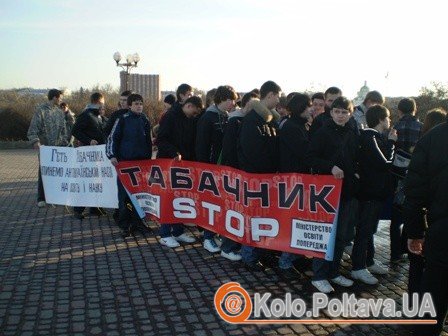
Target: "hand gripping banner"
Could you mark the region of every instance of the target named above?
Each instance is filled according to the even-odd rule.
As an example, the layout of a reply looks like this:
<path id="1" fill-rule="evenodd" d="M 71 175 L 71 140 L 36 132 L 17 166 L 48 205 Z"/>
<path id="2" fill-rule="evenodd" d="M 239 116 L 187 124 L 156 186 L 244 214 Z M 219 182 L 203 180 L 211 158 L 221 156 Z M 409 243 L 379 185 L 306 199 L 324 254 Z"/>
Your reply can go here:
<path id="1" fill-rule="evenodd" d="M 164 159 L 120 162 L 117 167 L 118 176 L 125 187 L 147 216 L 162 223 L 192 223 L 245 245 L 317 257 L 332 260 L 341 187 L 341 180 L 336 180 L 332 176 L 297 174 L 252 174 L 228 167 L 202 163 Z"/>

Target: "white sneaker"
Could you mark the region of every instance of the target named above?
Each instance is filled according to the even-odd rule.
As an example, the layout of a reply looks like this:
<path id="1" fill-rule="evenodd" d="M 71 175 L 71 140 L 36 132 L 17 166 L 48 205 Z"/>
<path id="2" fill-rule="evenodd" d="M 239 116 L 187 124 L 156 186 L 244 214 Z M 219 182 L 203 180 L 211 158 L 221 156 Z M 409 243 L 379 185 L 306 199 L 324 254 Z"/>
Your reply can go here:
<path id="1" fill-rule="evenodd" d="M 354 282 L 351 280 L 341 275 L 338 276 L 330 280 L 332 281 L 332 282 L 340 286 L 344 287 L 348 287 L 352 286 Z"/>
<path id="2" fill-rule="evenodd" d="M 221 247 L 222 243 L 222 238 L 221 236 L 217 236 L 217 234 L 214 238 L 214 240 L 218 247 Z"/>
<path id="3" fill-rule="evenodd" d="M 184 233 L 180 235 L 176 237 L 176 236 L 173 237 L 177 242 L 192 243 L 196 241 L 196 239 L 192 236 L 186 233 Z"/>
<path id="4" fill-rule="evenodd" d="M 388 274 L 388 270 L 381 262 L 377 261 L 375 261 L 375 263 L 367 268 L 372 274 L 383 275 Z"/>
<path id="5" fill-rule="evenodd" d="M 360 269 L 362 270 L 351 271 L 351 277 L 354 279 L 359 280 L 364 283 L 370 285 L 374 285 L 378 283 L 378 279 L 373 276 L 367 269 Z"/>
<path id="6" fill-rule="evenodd" d="M 41 208 L 45 207 L 46 206 L 46 202 L 44 201 L 39 201 L 37 204 L 38 207 Z"/>
<path id="7" fill-rule="evenodd" d="M 223 251 L 221 251 L 221 256 L 232 261 L 238 261 L 242 259 L 241 255 L 237 253 L 233 252 L 226 253 Z"/>
<path id="8" fill-rule="evenodd" d="M 215 239 L 206 239 L 205 241 L 204 239 L 203 247 L 208 251 L 211 253 L 215 253 L 220 251 L 220 246 L 219 248 L 214 240 Z"/>
<path id="9" fill-rule="evenodd" d="M 317 281 L 311 281 L 312 284 L 319 292 L 327 294 L 332 292 L 335 290 L 327 280 L 319 280 Z"/>
<path id="10" fill-rule="evenodd" d="M 179 247 L 180 245 L 176 240 L 174 237 L 170 236 L 169 237 L 161 238 L 160 241 L 161 244 L 171 248 Z"/>

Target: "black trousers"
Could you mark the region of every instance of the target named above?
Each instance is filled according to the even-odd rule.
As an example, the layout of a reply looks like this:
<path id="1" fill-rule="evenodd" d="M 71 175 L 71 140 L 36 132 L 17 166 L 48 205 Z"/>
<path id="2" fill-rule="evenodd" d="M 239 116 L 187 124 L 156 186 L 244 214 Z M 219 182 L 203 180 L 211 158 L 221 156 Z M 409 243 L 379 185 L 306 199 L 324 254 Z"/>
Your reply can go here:
<path id="1" fill-rule="evenodd" d="M 422 336 L 438 336 L 442 331 L 447 314 L 448 306 L 448 267 L 442 267 L 427 260 L 423 274 L 421 293 L 430 293 L 434 304 L 437 316 L 437 325 L 415 325 L 415 335 Z M 424 319 L 433 319 L 429 316 L 425 316 Z"/>

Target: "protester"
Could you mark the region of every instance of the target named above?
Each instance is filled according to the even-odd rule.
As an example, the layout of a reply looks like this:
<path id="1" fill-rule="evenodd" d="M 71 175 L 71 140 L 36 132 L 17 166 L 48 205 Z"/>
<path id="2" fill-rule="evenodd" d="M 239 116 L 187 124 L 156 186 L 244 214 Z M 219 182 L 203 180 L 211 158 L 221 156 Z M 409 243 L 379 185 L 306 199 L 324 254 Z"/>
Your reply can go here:
<path id="1" fill-rule="evenodd" d="M 309 173 L 309 168 L 305 158 L 308 150 L 309 140 L 307 123 L 309 119 L 311 110 L 312 102 L 308 95 L 297 93 L 288 101 L 287 108 L 291 117 L 285 121 L 283 126 L 279 131 L 279 148 L 280 158 L 279 171 L 283 173 Z M 299 274 L 293 265 L 293 261 L 297 258 L 296 254 L 283 252 L 280 257 L 279 262 L 279 267 L 283 275 L 288 278 L 298 278 Z"/>
<path id="2" fill-rule="evenodd" d="M 34 149 L 39 150 L 41 145 L 50 146 L 68 146 L 70 142 L 71 136 L 67 128 L 67 123 L 65 113 L 59 108 L 62 98 L 63 92 L 56 89 L 50 89 L 47 95 L 48 102 L 41 105 L 37 106 L 32 118 L 27 134 L 27 136 Z M 46 206 L 45 196 L 41 173 L 40 165 L 39 164 L 38 178 L 37 206 L 41 208 Z"/>
<path id="3" fill-rule="evenodd" d="M 69 138 L 69 142 L 68 146 L 73 147 L 73 142 L 72 129 L 75 122 L 75 114 L 70 110 L 68 105 L 66 102 L 62 102 L 60 105 L 61 110 L 63 111 L 65 116 L 66 126 Z"/>
<path id="4" fill-rule="evenodd" d="M 228 112 L 233 109 L 236 100 L 238 96 L 234 89 L 230 86 L 218 86 L 214 98 L 214 102 L 199 119 L 197 127 L 196 148 L 196 161 L 217 164 L 222 150 L 222 142 L 224 131 L 228 118 Z M 214 233 L 204 229 L 204 248 L 212 254 L 221 251 L 214 239 Z"/>
<path id="5" fill-rule="evenodd" d="M 408 253 L 409 263 L 408 288 L 409 294 L 420 293 L 421 289 L 421 285 L 425 261 L 422 255 L 412 253 Z M 438 108 L 428 111 L 426 116 L 422 127 L 421 136 L 422 137 L 426 134 L 432 129 L 436 126 L 443 123 L 447 120 L 446 113 L 443 109 Z"/>
<path id="6" fill-rule="evenodd" d="M 353 268 L 351 274 L 352 278 L 371 285 L 378 283 L 378 279 L 371 274 L 387 275 L 387 269 L 378 261 L 374 260 L 375 249 L 374 244 L 374 236 L 386 198 L 390 195 L 392 188 L 392 177 L 390 171 L 394 150 L 394 144 L 397 138 L 396 130 L 391 129 L 386 140 L 383 135 L 390 128 L 390 113 L 387 108 L 380 105 L 371 105 L 364 116 L 368 127 L 362 130 L 360 138 L 359 165 L 360 176 L 359 207 L 359 219 L 356 224 L 356 235 L 354 241 L 353 251 L 351 256 Z"/>
<path id="7" fill-rule="evenodd" d="M 368 108 L 374 105 L 382 105 L 386 102 L 385 101 L 382 95 L 377 91 L 372 91 L 368 92 L 363 102 L 363 103 L 356 107 L 353 116 L 357 123 L 359 129 L 363 129 L 367 127 L 368 126 L 366 120 L 366 112 Z"/>
<path id="8" fill-rule="evenodd" d="M 325 121 L 332 119 L 331 114 L 331 108 L 333 101 L 342 95 L 342 91 L 337 87 L 330 87 L 324 92 L 325 106 L 325 111 L 317 116 L 313 121 L 309 131 L 311 137 L 315 134 L 320 127 L 322 127 Z"/>
<path id="9" fill-rule="evenodd" d="M 157 143 L 158 147 L 157 158 L 167 158 L 179 161 L 184 160 L 195 161 L 195 148 L 197 117 L 200 113 L 203 107 L 201 97 L 193 96 L 185 100 L 183 105 L 176 104 L 169 110 L 164 118 L 160 121 L 157 137 Z M 172 248 L 179 246 L 179 242 L 192 243 L 196 239 L 184 232 L 183 224 L 179 223 L 177 224 L 161 224 L 160 230 L 161 244 Z"/>
<path id="10" fill-rule="evenodd" d="M 396 151 L 392 169 L 395 175 L 394 182 L 394 186 L 396 193 L 394 203 L 392 210 L 390 230 L 391 262 L 396 263 L 403 260 L 407 251 L 406 243 L 407 239 L 405 232 L 402 231 L 403 220 L 401 214 L 401 205 L 403 197 L 401 196 L 402 192 L 403 179 L 406 175 L 407 168 L 414 148 L 420 137 L 422 124 L 415 116 L 417 109 L 415 100 L 411 98 L 405 98 L 399 101 L 398 108 L 399 120 L 394 127 L 397 131 L 398 138 L 396 144 Z"/>
<path id="11" fill-rule="evenodd" d="M 252 109 L 244 118 L 241 125 L 240 133 L 238 143 L 238 162 L 242 170 L 251 173 L 275 173 L 278 169 L 278 164 L 277 123 L 280 117 L 275 108 L 278 104 L 281 92 L 280 86 L 271 80 L 263 84 L 260 89 L 260 102 L 253 102 Z M 264 270 L 264 265 L 260 263 L 261 252 L 260 249 L 249 246 L 242 246 L 241 251 L 242 260 L 248 269 L 259 270 Z"/>
<path id="12" fill-rule="evenodd" d="M 115 166 L 121 161 L 140 160 L 151 159 L 152 153 L 151 126 L 149 120 L 143 112 L 143 99 L 141 95 L 137 94 L 130 94 L 127 99 L 127 103 L 130 109 L 129 111 L 117 119 L 107 140 L 106 149 L 106 154 L 110 161 Z M 119 212 L 118 223 L 123 237 L 129 237 L 140 221 L 136 212 L 129 209 L 126 203 L 130 203 L 127 193 L 119 179 L 117 181 L 119 200 Z"/>
<path id="13" fill-rule="evenodd" d="M 359 178 L 357 165 L 358 155 L 358 137 L 354 129 L 348 124 L 353 112 L 353 104 L 346 98 L 341 96 L 335 99 L 330 110 L 331 119 L 327 120 L 316 132 L 310 143 L 307 158 L 314 174 L 331 174 L 337 179 L 343 179 L 341 197 L 339 209 L 333 261 L 314 258 L 313 263 L 313 278 L 312 283 L 320 292 L 328 293 L 334 290 L 329 281 L 344 287 L 349 287 L 353 285 L 353 281 L 339 274 L 340 264 L 344 248 L 350 240 L 353 234 L 355 223 L 357 219 L 358 202 L 355 197 L 359 187 Z"/>
<path id="14" fill-rule="evenodd" d="M 313 94 L 311 98 L 312 102 L 312 106 L 311 115 L 313 121 L 316 117 L 325 112 L 325 96 L 323 92 L 318 92 L 314 94 Z"/>
<path id="15" fill-rule="evenodd" d="M 173 105 L 176 101 L 176 97 L 172 94 L 168 94 L 164 99 L 163 101 L 165 110 L 164 112 L 167 112 Z"/>
<path id="16" fill-rule="evenodd" d="M 72 131 L 73 135 L 79 142 L 80 146 L 89 146 L 105 144 L 106 140 L 106 137 L 104 133 L 104 129 L 105 125 L 100 115 L 102 107 L 104 106 L 105 102 L 104 96 L 98 92 L 94 92 L 90 98 L 90 104 L 87 105 L 86 108 L 77 118 Z M 81 220 L 85 217 L 83 213 L 85 207 L 74 207 L 74 217 Z M 90 214 L 97 215 L 102 215 L 102 211 L 97 208 L 90 208 Z"/>
<path id="17" fill-rule="evenodd" d="M 237 148 L 239 132 L 243 118 L 249 111 L 252 107 L 251 102 L 254 100 L 258 100 L 259 95 L 253 92 L 247 92 L 242 99 L 242 108 L 235 112 L 230 113 L 228 121 L 223 137 L 221 159 L 221 164 L 224 165 L 239 169 L 240 167 L 238 160 Z M 223 236 L 221 248 L 221 256 L 232 261 L 237 261 L 241 260 L 241 255 L 237 252 L 240 248 L 240 244 L 228 238 L 224 237 Z"/>
<path id="18" fill-rule="evenodd" d="M 132 91 L 128 90 L 122 92 L 119 98 L 119 109 L 111 114 L 109 119 L 108 119 L 106 125 L 105 123 L 104 132 L 105 136 L 108 137 L 117 119 L 129 111 L 129 107 L 127 103 L 127 99 L 132 93 Z"/>
<path id="19" fill-rule="evenodd" d="M 448 312 L 448 192 L 448 156 L 446 155 L 448 146 L 448 122 L 444 123 L 435 127 L 422 137 L 415 146 L 405 181 L 405 199 L 403 205 L 403 218 L 408 238 L 408 248 L 411 253 L 425 257 L 425 265 L 420 293 L 430 293 L 434 303 L 437 319 L 437 325 L 416 325 L 415 330 L 415 335 L 440 335 Z M 431 316 L 423 316 L 425 320 Z M 414 125 L 416 120 L 412 120 Z"/>

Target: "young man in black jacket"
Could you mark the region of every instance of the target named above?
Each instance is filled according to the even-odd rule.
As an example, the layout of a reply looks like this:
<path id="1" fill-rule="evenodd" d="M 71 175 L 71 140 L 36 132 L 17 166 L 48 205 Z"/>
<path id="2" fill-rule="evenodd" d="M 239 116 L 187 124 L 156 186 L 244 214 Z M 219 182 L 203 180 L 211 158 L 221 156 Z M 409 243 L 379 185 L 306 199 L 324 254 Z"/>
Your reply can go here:
<path id="1" fill-rule="evenodd" d="M 320 292 L 328 293 L 334 290 L 329 281 L 344 287 L 349 287 L 353 284 L 352 280 L 346 278 L 339 273 L 340 264 L 344 248 L 352 237 L 357 216 L 358 201 L 355 197 L 359 186 L 358 163 L 358 137 L 355 131 L 348 123 L 353 112 L 353 105 L 346 97 L 339 97 L 333 102 L 331 110 L 331 119 L 327 120 L 311 139 L 307 158 L 313 172 L 319 174 L 331 174 L 337 179 L 343 179 L 341 197 L 336 228 L 336 234 L 333 261 L 314 258 L 313 263 L 313 270 L 314 274 L 312 283 Z"/>
<path id="2" fill-rule="evenodd" d="M 217 164 L 222 148 L 222 142 L 224 131 L 228 118 L 228 112 L 234 108 L 238 95 L 232 87 L 227 85 L 218 87 L 214 96 L 214 102 L 199 119 L 197 127 L 197 133 L 195 149 L 197 161 L 208 163 Z M 214 233 L 208 230 L 204 230 L 204 248 L 212 254 L 221 251 L 214 239 Z"/>
<path id="3" fill-rule="evenodd" d="M 106 140 L 106 137 L 104 133 L 104 124 L 100 114 L 105 102 L 104 96 L 98 92 L 94 92 L 90 98 L 90 104 L 88 104 L 85 110 L 77 117 L 74 126 L 73 124 L 72 134 L 79 142 L 81 146 L 98 145 L 105 144 Z M 81 220 L 84 218 L 83 212 L 86 207 L 74 207 L 74 217 Z M 102 213 L 98 208 L 90 208 L 90 214 L 101 215 Z"/>
<path id="4" fill-rule="evenodd" d="M 202 109 L 202 99 L 196 96 L 192 96 L 185 101 L 183 105 L 177 104 L 173 105 L 171 109 L 167 111 L 165 115 L 160 122 L 157 138 L 157 145 L 158 147 L 157 158 L 167 158 L 179 161 L 184 160 L 195 161 L 195 148 L 197 117 Z M 195 241 L 195 238 L 185 233 L 183 225 L 179 223 L 177 224 L 161 224 L 160 232 L 161 240 L 161 244 L 172 248 L 179 246 L 179 242 L 191 243 Z"/>
<path id="5" fill-rule="evenodd" d="M 241 109 L 229 114 L 229 120 L 224 133 L 222 144 L 222 157 L 221 164 L 235 168 L 240 170 L 240 166 L 238 160 L 238 154 L 237 150 L 239 133 L 242 121 L 245 115 L 251 110 L 251 106 L 250 102 L 253 100 L 258 100 L 259 96 L 256 92 L 248 92 L 243 97 L 241 101 Z M 221 256 L 232 261 L 237 261 L 241 260 L 241 255 L 237 252 L 240 248 L 240 244 L 228 238 L 224 237 L 222 239 L 221 252 Z"/>
<path id="6" fill-rule="evenodd" d="M 374 235 L 376 231 L 381 211 L 387 198 L 392 190 L 392 178 L 390 170 L 394 153 L 394 144 L 397 138 L 396 130 L 390 130 L 387 140 L 383 134 L 390 129 L 390 114 L 386 107 L 379 105 L 374 105 L 366 111 L 365 118 L 368 128 L 361 130 L 359 160 L 360 182 L 359 201 L 359 219 L 357 223 L 353 249 L 351 257 L 353 266 L 351 274 L 352 278 L 371 285 L 376 284 L 379 280 L 371 274 L 387 274 L 387 270 L 378 261 L 374 261 Z"/>
<path id="7" fill-rule="evenodd" d="M 260 102 L 253 102 L 252 109 L 244 118 L 241 125 L 238 143 L 238 160 L 241 170 L 251 173 L 275 173 L 278 169 L 278 156 L 277 121 L 280 120 L 280 115 L 274 110 L 279 101 L 281 90 L 278 84 L 272 81 L 268 81 L 261 86 L 260 93 Z M 260 261 L 261 250 L 250 246 L 242 246 L 241 251 L 242 260 L 248 268 L 256 270 L 263 270 L 264 266 L 258 262 Z"/>
<path id="8" fill-rule="evenodd" d="M 415 147 L 405 180 L 405 200 L 403 206 L 403 218 L 408 237 L 408 248 L 410 252 L 419 255 L 424 255 L 426 260 L 421 287 L 421 293 L 431 293 L 437 316 L 437 325 L 417 325 L 415 335 L 439 335 L 444 325 L 448 310 L 448 179 L 448 121 L 434 128 L 422 137 Z M 432 318 L 427 315 L 422 318 Z"/>

